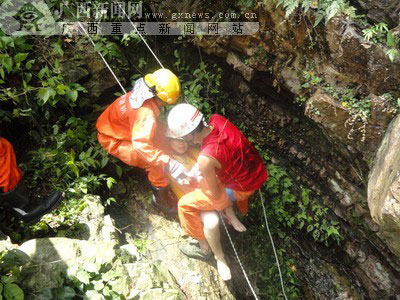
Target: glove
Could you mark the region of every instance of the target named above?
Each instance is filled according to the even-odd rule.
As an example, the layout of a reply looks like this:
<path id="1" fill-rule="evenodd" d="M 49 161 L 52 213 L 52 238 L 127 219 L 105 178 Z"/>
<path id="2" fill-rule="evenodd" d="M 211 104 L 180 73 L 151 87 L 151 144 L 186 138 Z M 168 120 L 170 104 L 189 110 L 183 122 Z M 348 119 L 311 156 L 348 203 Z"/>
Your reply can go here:
<path id="1" fill-rule="evenodd" d="M 229 200 L 233 203 L 237 200 L 234 198 L 233 190 L 229 188 L 225 188 L 225 190 L 228 196 Z"/>
<path id="2" fill-rule="evenodd" d="M 178 183 L 179 184 L 189 184 L 188 175 L 188 173 L 185 168 L 184 165 L 177 161 L 171 158 L 170 159 L 168 163 L 165 167 L 165 171 L 169 172 L 172 178 L 174 178 Z"/>

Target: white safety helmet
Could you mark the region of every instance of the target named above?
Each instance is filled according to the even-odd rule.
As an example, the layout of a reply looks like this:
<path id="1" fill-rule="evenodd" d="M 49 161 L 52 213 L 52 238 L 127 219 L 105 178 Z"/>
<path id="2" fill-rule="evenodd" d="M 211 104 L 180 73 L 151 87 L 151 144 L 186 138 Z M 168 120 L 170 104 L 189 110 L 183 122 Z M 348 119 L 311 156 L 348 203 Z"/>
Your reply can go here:
<path id="1" fill-rule="evenodd" d="M 171 132 L 175 137 L 180 138 L 186 135 L 191 133 L 199 124 L 203 120 L 203 115 L 197 108 L 192 105 L 188 104 L 178 104 L 172 108 L 168 116 L 168 127 Z"/>

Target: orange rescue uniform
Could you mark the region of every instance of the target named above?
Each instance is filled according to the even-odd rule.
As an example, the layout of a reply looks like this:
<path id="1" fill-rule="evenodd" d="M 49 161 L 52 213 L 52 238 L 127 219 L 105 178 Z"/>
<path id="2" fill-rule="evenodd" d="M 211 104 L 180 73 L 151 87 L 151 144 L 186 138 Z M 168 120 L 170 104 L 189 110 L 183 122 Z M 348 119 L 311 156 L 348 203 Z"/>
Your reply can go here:
<path id="1" fill-rule="evenodd" d="M 14 188 L 21 179 L 21 171 L 17 166 L 15 154 L 12 145 L 5 139 L 0 137 L 0 187 L 4 193 L 8 192 Z"/>
<path id="2" fill-rule="evenodd" d="M 169 159 L 168 153 L 170 148 L 165 139 L 166 128 L 162 123 L 156 121 L 160 114 L 160 110 L 154 99 L 147 99 L 139 109 L 133 109 L 129 102 L 129 98 L 133 91 L 131 91 L 115 100 L 99 117 L 96 125 L 98 132 L 98 140 L 107 152 L 131 166 L 136 166 L 145 169 L 148 173 L 148 177 L 152 185 L 159 188 L 169 185 L 169 179 L 163 168 L 168 163 Z"/>
<path id="3" fill-rule="evenodd" d="M 225 192 L 221 199 L 213 199 L 208 196 L 200 189 L 196 189 L 188 185 L 182 186 L 172 179 L 171 180 L 171 188 L 179 200 L 178 205 L 178 212 L 181 226 L 185 234 L 189 235 L 198 239 L 204 239 L 203 226 L 200 216 L 201 211 L 208 211 L 217 210 L 222 211 L 230 205 L 230 202 Z M 187 152 L 181 155 L 177 154 L 172 154 L 172 157 L 183 164 L 187 170 L 190 170 L 194 165 L 200 152 L 195 148 L 190 147 Z M 246 215 L 248 207 L 248 199 L 254 192 L 233 191 L 237 206 L 242 213 Z M 204 183 L 202 181 L 203 188 L 205 188 Z"/>

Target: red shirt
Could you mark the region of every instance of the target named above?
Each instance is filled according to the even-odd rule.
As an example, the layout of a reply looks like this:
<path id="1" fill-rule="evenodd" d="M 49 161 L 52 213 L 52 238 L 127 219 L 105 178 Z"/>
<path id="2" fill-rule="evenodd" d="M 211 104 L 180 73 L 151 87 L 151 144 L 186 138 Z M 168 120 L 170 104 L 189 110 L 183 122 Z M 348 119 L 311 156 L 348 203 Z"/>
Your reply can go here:
<path id="1" fill-rule="evenodd" d="M 268 174 L 262 158 L 255 148 L 241 132 L 238 128 L 233 125 L 228 119 L 218 114 L 213 114 L 210 119 L 209 124 L 214 127 L 210 134 L 203 140 L 200 151 L 200 155 L 205 155 L 215 158 L 221 165 L 221 169 L 216 171 L 218 178 L 224 186 L 239 191 L 256 191 L 267 180 Z"/>

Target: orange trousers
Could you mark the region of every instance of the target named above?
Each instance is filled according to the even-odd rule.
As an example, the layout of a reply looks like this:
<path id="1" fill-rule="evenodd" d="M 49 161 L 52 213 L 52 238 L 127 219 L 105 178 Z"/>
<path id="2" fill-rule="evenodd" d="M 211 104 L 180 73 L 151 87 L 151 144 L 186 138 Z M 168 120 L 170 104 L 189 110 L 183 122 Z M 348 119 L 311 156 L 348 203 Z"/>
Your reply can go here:
<path id="1" fill-rule="evenodd" d="M 116 157 L 125 163 L 131 166 L 135 166 L 147 170 L 149 180 L 153 186 L 158 187 L 164 187 L 169 185 L 170 181 L 167 174 L 165 172 L 162 167 L 158 166 L 158 167 L 152 165 L 144 160 L 140 154 L 133 148 L 131 141 L 126 141 L 115 139 L 104 134 L 98 133 L 98 140 L 99 142 L 107 152 Z"/>
<path id="2" fill-rule="evenodd" d="M 16 160 L 15 154 L 12 145 L 5 139 L 0 137 L 0 187 L 3 191 L 5 193 L 13 189 L 21 179 L 21 172 L 17 165 Z"/>
<path id="3" fill-rule="evenodd" d="M 199 240 L 204 239 L 203 224 L 200 215 L 201 211 L 209 211 L 216 210 L 221 211 L 228 207 L 231 203 L 226 193 L 225 192 L 221 199 L 216 200 L 209 197 L 200 189 L 197 189 L 185 195 L 178 201 L 178 213 L 182 229 L 187 234 Z M 255 191 L 244 192 L 242 191 L 232 191 L 236 200 L 236 204 L 243 215 L 247 214 L 248 208 L 248 200 Z"/>

